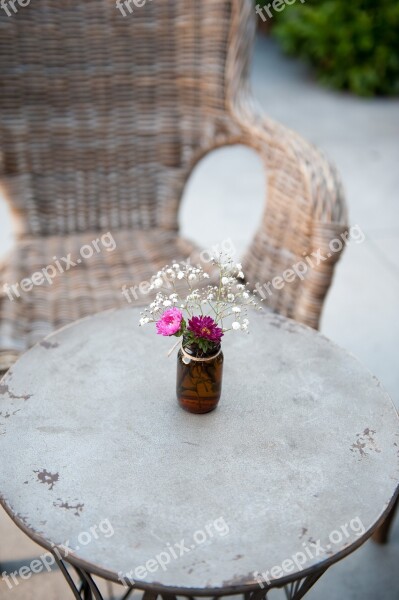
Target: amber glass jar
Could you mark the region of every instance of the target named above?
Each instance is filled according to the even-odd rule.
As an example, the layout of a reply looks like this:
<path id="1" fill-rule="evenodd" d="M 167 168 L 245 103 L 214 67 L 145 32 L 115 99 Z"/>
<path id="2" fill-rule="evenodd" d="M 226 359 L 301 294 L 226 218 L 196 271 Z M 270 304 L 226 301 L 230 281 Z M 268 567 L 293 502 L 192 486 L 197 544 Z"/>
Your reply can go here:
<path id="1" fill-rule="evenodd" d="M 215 409 L 220 399 L 222 386 L 223 362 L 223 354 L 219 345 L 209 352 L 205 354 L 196 346 L 185 345 L 183 341 L 182 347 L 179 351 L 177 361 L 177 385 L 176 389 L 178 401 L 181 407 L 190 412 L 199 414 L 209 412 Z"/>

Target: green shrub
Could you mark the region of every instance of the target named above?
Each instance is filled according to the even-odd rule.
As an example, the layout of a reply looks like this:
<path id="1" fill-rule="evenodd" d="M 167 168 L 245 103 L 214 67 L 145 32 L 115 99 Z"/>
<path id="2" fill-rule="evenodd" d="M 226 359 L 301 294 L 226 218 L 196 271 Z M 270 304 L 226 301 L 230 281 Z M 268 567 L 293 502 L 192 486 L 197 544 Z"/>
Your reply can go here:
<path id="1" fill-rule="evenodd" d="M 273 31 L 287 52 L 307 59 L 315 68 L 321 82 L 340 89 L 346 89 L 363 96 L 378 94 L 399 94 L 399 0 L 306 0 L 306 4 L 298 1 L 294 4 L 285 6 L 284 10 L 274 15 Z"/>

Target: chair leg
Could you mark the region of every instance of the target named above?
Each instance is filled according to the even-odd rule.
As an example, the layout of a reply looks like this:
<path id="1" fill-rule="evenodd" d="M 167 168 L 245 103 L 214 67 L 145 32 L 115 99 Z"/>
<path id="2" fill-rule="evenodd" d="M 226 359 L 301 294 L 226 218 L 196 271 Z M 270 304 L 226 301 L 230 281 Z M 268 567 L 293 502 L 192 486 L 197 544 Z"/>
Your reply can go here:
<path id="1" fill-rule="evenodd" d="M 386 544 L 388 540 L 391 526 L 394 519 L 395 515 L 399 502 L 399 496 L 395 503 L 390 512 L 383 523 L 375 532 L 372 537 L 375 542 L 381 544 Z"/>

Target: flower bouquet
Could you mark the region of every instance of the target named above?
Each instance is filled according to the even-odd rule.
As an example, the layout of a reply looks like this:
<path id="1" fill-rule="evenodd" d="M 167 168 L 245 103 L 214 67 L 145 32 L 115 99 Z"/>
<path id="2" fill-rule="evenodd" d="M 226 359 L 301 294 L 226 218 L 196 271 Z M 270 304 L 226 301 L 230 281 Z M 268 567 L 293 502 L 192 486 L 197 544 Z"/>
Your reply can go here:
<path id="1" fill-rule="evenodd" d="M 231 257 L 220 256 L 211 261 L 218 275 L 218 285 L 209 284 L 209 274 L 200 266 L 183 265 L 175 263 L 160 270 L 152 279 L 150 290 L 158 290 L 155 299 L 141 314 L 140 326 L 155 322 L 157 334 L 164 336 L 180 338 L 172 350 L 179 344 L 177 372 L 177 395 L 180 405 L 188 411 L 196 413 L 205 413 L 215 409 L 221 396 L 223 365 L 224 358 L 221 347 L 222 338 L 228 332 L 249 332 L 248 307 L 261 308 L 254 295 L 249 290 L 245 282 L 241 264 L 235 264 Z M 181 287 L 187 293 L 182 296 Z"/>

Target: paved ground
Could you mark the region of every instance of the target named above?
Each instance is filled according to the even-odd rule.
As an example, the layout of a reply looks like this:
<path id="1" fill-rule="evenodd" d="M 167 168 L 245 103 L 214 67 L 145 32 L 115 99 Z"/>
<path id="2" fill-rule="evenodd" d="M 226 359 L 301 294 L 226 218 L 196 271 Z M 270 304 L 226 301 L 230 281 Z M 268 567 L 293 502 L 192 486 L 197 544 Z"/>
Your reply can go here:
<path id="1" fill-rule="evenodd" d="M 397 346 L 399 338 L 399 320 L 396 313 L 399 297 L 399 269 L 397 257 L 399 234 L 399 205 L 397 201 L 399 186 L 399 100 L 370 99 L 366 100 L 328 91 L 318 86 L 301 64 L 283 57 L 274 44 L 265 38 L 260 38 L 254 58 L 253 80 L 255 93 L 264 109 L 271 116 L 294 128 L 326 151 L 339 167 L 347 192 L 352 224 L 358 224 L 367 237 L 363 243 L 349 245 L 337 271 L 333 288 L 328 298 L 322 324 L 323 332 L 357 356 L 376 374 L 399 407 L 399 371 L 397 365 Z M 239 252 L 245 248 L 260 216 L 263 205 L 264 178 L 259 159 L 251 151 L 238 147 L 215 152 L 200 164 L 189 183 L 182 212 L 182 225 L 185 233 L 204 245 L 211 245 L 231 236 Z M 399 521 L 397 517 L 390 544 L 383 549 L 369 542 L 353 555 L 332 568 L 307 597 L 314 600 L 399 600 Z M 58 572 L 45 576 L 37 575 L 28 581 L 23 581 L 10 592 L 0 580 L 0 599 L 25 600 L 43 597 L 47 600 L 62 600 L 70 597 Z M 8 571 L 19 567 L 27 556 L 32 558 L 42 551 L 24 537 L 5 515 L 0 514 L 0 558 Z M 0 203 L 0 252 L 10 245 L 9 222 L 4 206 Z"/>

